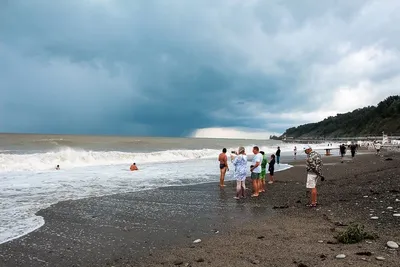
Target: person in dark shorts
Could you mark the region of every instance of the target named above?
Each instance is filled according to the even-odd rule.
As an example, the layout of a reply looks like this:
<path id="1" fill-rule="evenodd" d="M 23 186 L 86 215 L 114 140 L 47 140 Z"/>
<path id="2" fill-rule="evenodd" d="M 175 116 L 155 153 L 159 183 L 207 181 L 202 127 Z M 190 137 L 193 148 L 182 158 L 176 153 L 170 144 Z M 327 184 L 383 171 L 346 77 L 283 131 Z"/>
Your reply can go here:
<path id="1" fill-rule="evenodd" d="M 269 164 L 268 169 L 270 176 L 270 181 L 267 183 L 272 184 L 274 183 L 274 177 L 273 179 L 274 173 L 275 157 L 274 153 L 273 155 L 272 153 Z"/>
<path id="2" fill-rule="evenodd" d="M 222 153 L 220 153 L 218 158 L 220 171 L 220 187 L 224 187 L 224 181 L 225 175 L 227 170 L 229 170 L 227 160 L 227 154 L 226 156 L 227 149 L 225 148 L 223 148 Z"/>
<path id="3" fill-rule="evenodd" d="M 275 154 L 276 158 L 276 163 L 279 164 L 280 164 L 280 159 L 281 151 L 279 145 Z"/>

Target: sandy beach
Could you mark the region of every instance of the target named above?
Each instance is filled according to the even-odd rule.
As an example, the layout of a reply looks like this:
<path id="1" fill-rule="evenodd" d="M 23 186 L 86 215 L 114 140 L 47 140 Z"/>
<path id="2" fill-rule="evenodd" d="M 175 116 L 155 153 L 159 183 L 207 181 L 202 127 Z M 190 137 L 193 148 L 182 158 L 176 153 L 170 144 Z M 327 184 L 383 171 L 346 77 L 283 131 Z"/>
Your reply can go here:
<path id="1" fill-rule="evenodd" d="M 23 237 L 0 245 L 0 266 L 190 266 L 393 266 L 399 266 L 399 251 L 388 249 L 386 245 L 387 241 L 400 242 L 400 218 L 392 215 L 400 210 L 400 185 L 400 155 L 387 151 L 383 158 L 369 154 L 356 156 L 355 160 L 346 159 L 342 164 L 337 156 L 324 157 L 324 173 L 327 180 L 319 185 L 319 206 L 315 209 L 306 208 L 308 200 L 305 187 L 305 169 L 303 160 L 293 161 L 294 168 L 276 174 L 277 183 L 269 186 L 266 193 L 258 198 L 249 198 L 238 201 L 232 199 L 235 193 L 233 181 L 225 189 L 220 190 L 217 182 L 190 186 L 172 187 L 103 197 L 61 202 L 37 213 L 45 218 L 46 225 Z M 367 231 L 378 234 L 379 238 L 370 242 L 363 241 L 356 244 L 341 244 L 333 237 L 339 232 L 344 230 L 351 221 L 365 225 Z M 346 259 L 335 259 L 337 254 L 346 254 Z M 201 243 L 193 244 L 195 239 L 201 239 Z M 375 257 L 385 257 L 381 262 Z"/>

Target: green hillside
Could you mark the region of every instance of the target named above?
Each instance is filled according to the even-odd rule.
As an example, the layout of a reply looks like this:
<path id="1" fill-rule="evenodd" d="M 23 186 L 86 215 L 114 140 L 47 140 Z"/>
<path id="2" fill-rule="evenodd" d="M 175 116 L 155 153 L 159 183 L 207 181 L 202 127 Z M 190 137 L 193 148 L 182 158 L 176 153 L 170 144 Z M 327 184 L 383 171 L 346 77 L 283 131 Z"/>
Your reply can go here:
<path id="1" fill-rule="evenodd" d="M 386 134 L 393 135 L 400 135 L 400 96 L 391 96 L 381 102 L 376 106 L 371 106 L 359 109 L 343 114 L 338 114 L 333 117 L 329 117 L 320 122 L 307 124 L 287 129 L 282 136 L 297 138 L 302 137 L 335 137 L 381 135 L 383 130 Z"/>

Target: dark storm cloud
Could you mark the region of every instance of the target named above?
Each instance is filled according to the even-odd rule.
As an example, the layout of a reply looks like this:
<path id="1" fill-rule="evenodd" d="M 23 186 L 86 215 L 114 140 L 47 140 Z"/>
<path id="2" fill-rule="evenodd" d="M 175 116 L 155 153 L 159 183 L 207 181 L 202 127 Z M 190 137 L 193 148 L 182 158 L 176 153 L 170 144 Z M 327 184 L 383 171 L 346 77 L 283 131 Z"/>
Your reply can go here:
<path id="1" fill-rule="evenodd" d="M 319 105 L 314 105 L 310 111 L 311 95 L 319 99 L 331 99 L 340 85 L 354 86 L 358 80 L 366 79 L 364 74 L 351 78 L 341 78 L 335 83 L 335 75 L 341 76 L 337 66 L 341 59 L 383 38 L 376 28 L 362 23 L 388 10 L 397 10 L 398 4 L 380 4 L 375 1 L 335 1 L 335 5 L 314 1 L 250 1 L 123 1 L 97 0 L 77 1 L 17 0 L 3 2 L 0 11 L 0 89 L 3 96 L 0 100 L 0 131 L 106 134 L 160 135 L 177 136 L 188 135 L 198 128 L 256 128 L 280 133 L 288 126 L 307 120 L 300 114 L 318 110 Z M 368 73 L 375 83 L 393 78 L 398 72 L 391 67 Z M 383 48 L 392 49 L 398 44 L 399 38 L 384 39 Z M 335 51 L 348 43 L 352 44 L 342 54 Z M 375 22 L 381 27 L 389 24 L 379 19 Z M 384 33 L 389 33 L 395 27 L 384 27 Z M 373 33 L 373 39 L 366 31 Z"/>

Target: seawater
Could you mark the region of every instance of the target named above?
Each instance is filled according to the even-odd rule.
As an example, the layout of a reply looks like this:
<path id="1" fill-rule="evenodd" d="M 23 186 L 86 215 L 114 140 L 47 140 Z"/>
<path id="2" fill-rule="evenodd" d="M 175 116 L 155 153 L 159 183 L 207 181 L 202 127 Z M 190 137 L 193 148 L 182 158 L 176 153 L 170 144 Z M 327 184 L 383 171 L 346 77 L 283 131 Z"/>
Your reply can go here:
<path id="1" fill-rule="evenodd" d="M 25 135 L 0 134 L 0 244 L 22 236 L 44 225 L 44 218 L 35 215 L 36 212 L 60 201 L 77 199 L 144 190 L 167 186 L 176 186 L 218 181 L 219 173 L 217 157 L 223 147 L 227 148 L 228 152 L 242 145 L 246 147 L 246 151 L 251 154 L 252 145 L 258 145 L 268 154 L 274 153 L 279 144 L 282 151 L 282 156 L 292 154 L 294 145 L 296 145 L 299 153 L 303 144 L 286 144 L 271 140 L 239 140 L 217 139 L 171 138 L 126 137 Z M 129 165 L 135 161 L 139 168 L 138 172 L 129 172 Z M 276 166 L 276 171 L 281 171 L 292 167 L 286 164 L 281 164 Z M 233 170 L 227 173 L 227 180 L 233 179 Z M 60 165 L 61 170 L 55 171 L 55 165 Z"/>

